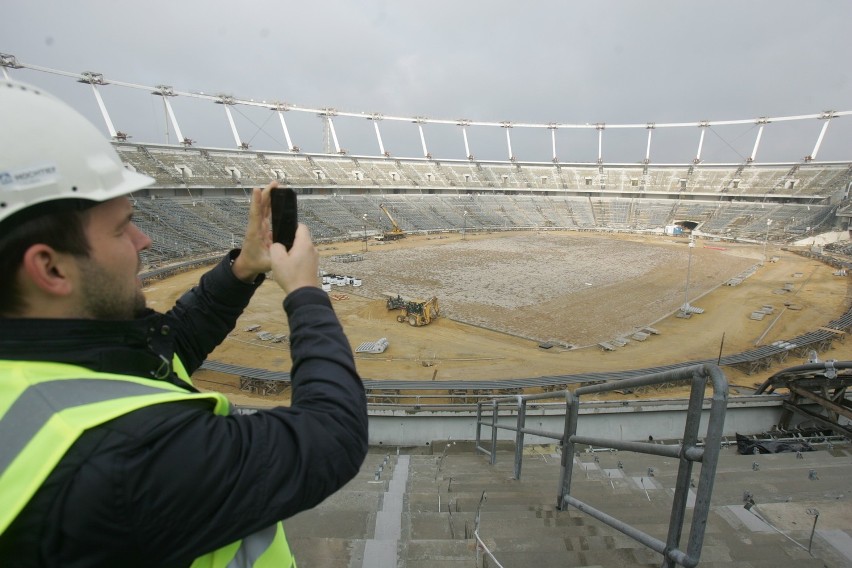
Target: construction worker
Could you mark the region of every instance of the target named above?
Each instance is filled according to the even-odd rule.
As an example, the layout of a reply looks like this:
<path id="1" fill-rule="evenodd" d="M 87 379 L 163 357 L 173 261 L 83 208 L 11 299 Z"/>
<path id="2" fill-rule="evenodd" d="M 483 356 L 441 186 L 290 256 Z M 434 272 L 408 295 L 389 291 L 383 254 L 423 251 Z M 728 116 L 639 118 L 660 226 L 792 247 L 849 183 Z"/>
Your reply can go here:
<path id="1" fill-rule="evenodd" d="M 147 308 L 139 279 L 140 252 L 152 245 L 149 237 L 134 224 L 130 194 L 154 183 L 152 179 L 124 168 L 113 146 L 80 114 L 40 89 L 10 80 L 0 80 L 0 566 L 92 566 L 295 567 L 280 521 L 318 504 L 356 475 L 367 451 L 366 400 L 349 345 L 326 294 L 317 285 L 318 255 L 305 226 L 299 226 L 292 249 L 271 243 L 269 227 L 271 185 L 253 192 L 243 249 L 231 251 L 164 315 Z M 189 376 L 230 331 L 269 270 L 286 294 L 283 304 L 290 325 L 292 362 L 292 405 L 245 415 L 231 414 L 224 395 L 196 390 Z"/>

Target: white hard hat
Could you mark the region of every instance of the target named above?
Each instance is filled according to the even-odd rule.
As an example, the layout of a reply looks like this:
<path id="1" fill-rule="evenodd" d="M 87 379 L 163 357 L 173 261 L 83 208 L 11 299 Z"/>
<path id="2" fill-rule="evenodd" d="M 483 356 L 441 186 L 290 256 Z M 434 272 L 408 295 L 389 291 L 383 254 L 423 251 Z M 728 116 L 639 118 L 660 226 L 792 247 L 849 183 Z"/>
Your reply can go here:
<path id="1" fill-rule="evenodd" d="M 96 127 L 78 112 L 60 100 L 36 87 L 15 80 L 0 80 L 0 222 L 31 206 L 61 199 L 81 199 L 101 202 L 132 192 L 150 185 L 155 181 L 151 178 L 126 169 L 112 145 Z"/>

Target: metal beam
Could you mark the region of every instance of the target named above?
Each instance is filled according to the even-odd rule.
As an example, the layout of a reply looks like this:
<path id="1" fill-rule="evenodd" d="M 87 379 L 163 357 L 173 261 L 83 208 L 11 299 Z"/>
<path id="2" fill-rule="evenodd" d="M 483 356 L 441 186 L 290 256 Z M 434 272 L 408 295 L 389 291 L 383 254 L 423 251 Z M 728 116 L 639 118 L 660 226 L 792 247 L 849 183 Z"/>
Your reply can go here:
<path id="1" fill-rule="evenodd" d="M 794 385 L 788 385 L 789 390 L 797 395 L 810 400 L 818 404 L 828 410 L 852 420 L 852 410 L 845 406 L 837 404 L 813 392 Z"/>

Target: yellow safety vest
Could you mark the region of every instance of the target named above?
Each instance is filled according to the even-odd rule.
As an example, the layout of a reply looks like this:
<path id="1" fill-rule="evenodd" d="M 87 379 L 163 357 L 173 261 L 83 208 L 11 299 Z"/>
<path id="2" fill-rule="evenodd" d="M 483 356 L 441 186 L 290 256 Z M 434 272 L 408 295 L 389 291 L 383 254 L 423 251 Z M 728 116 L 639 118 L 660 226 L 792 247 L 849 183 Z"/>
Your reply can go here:
<path id="1" fill-rule="evenodd" d="M 36 492 L 67 451 L 85 430 L 149 405 L 192 399 L 207 399 L 215 404 L 214 413 L 227 416 L 229 408 L 227 397 L 218 393 L 194 393 L 167 382 L 117 374 L 97 373 L 82 367 L 60 363 L 12 361 L 0 360 L 0 535 L 6 530 Z M 192 563 L 192 568 L 295 568 L 295 561 L 290 551 L 281 522 L 198 558 Z M 172 364 L 178 376 L 191 383 L 189 376 L 176 356 Z"/>

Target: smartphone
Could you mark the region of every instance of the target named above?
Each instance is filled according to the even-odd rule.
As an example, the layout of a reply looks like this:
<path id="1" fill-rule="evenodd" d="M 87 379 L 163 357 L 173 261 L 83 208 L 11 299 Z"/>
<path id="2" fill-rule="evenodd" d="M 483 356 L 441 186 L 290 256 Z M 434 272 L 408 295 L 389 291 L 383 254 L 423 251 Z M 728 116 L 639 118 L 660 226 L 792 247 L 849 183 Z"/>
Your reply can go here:
<path id="1" fill-rule="evenodd" d="M 273 241 L 283 244 L 288 251 L 291 248 L 294 240 L 298 222 L 297 209 L 297 200 L 295 191 L 290 188 L 272 188 L 271 193 L 272 227 L 273 231 Z"/>

